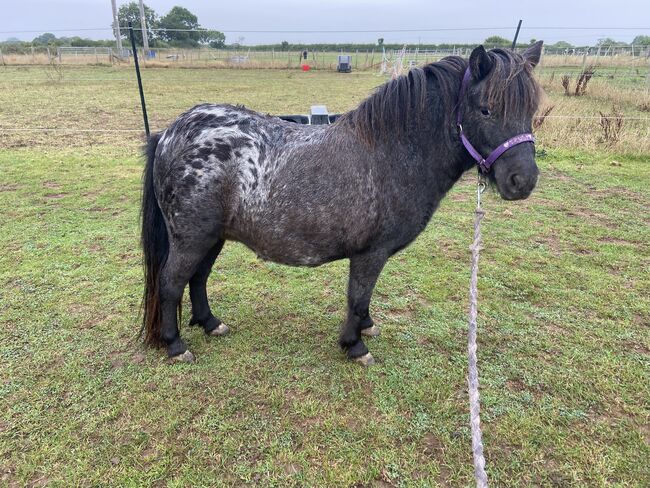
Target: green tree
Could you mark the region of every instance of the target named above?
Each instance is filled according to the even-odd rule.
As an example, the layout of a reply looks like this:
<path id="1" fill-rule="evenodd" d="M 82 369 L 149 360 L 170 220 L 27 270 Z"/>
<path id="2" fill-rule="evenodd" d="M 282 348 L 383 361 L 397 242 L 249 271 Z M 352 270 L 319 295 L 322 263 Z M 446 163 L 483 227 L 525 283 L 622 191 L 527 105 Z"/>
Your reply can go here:
<path id="1" fill-rule="evenodd" d="M 139 6 L 138 2 L 131 2 L 120 6 L 118 13 L 118 22 L 121 28 L 122 37 L 129 38 L 129 33 L 126 27 L 130 21 L 134 29 L 134 37 L 137 45 L 143 46 L 143 38 L 141 28 L 141 23 Z M 156 39 L 155 31 L 148 30 L 157 28 L 157 15 L 154 10 L 149 7 L 145 3 L 144 7 L 145 19 L 148 31 L 148 38 L 151 42 Z"/>
<path id="2" fill-rule="evenodd" d="M 55 44 L 55 43 L 57 39 L 55 35 L 51 33 L 44 33 L 37 37 L 32 41 L 33 44 L 38 45 L 48 45 Z"/>
<path id="3" fill-rule="evenodd" d="M 204 43 L 209 44 L 210 47 L 219 49 L 225 47 L 225 34 L 219 31 L 211 30 L 201 32 L 201 37 L 200 42 Z"/>
<path id="4" fill-rule="evenodd" d="M 607 47 L 614 46 L 627 46 L 627 43 L 626 43 L 622 41 L 617 41 L 611 38 L 600 38 L 602 39 L 598 39 L 597 44 L 599 46 Z"/>
<path id="5" fill-rule="evenodd" d="M 87 39 L 84 39 L 78 36 L 75 36 L 70 39 L 70 45 L 74 47 L 85 47 L 89 45 Z"/>
<path id="6" fill-rule="evenodd" d="M 552 45 L 553 48 L 560 49 L 568 49 L 573 47 L 574 46 L 570 43 L 566 41 L 559 41 Z"/>
<path id="7" fill-rule="evenodd" d="M 512 44 L 512 41 L 509 40 L 499 36 L 491 36 L 487 38 L 486 38 L 484 42 L 485 45 L 490 46 L 508 46 Z"/>
<path id="8" fill-rule="evenodd" d="M 287 51 L 289 49 L 289 45 L 288 41 L 282 41 L 281 46 L 281 50 L 283 51 Z"/>
<path id="9" fill-rule="evenodd" d="M 165 40 L 174 45 L 183 46 L 197 46 L 202 38 L 202 32 L 199 32 L 200 27 L 197 16 L 184 7 L 174 6 L 168 13 L 159 20 L 160 36 Z"/>
<path id="10" fill-rule="evenodd" d="M 635 46 L 650 46 L 650 36 L 644 35 L 638 35 L 633 39 L 632 44 Z"/>

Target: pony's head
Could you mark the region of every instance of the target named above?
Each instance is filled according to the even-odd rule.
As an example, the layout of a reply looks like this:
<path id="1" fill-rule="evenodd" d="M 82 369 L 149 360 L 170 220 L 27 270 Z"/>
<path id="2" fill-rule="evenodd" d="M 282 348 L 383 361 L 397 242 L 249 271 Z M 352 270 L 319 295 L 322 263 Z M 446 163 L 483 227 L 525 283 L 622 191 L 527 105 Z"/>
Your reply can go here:
<path id="1" fill-rule="evenodd" d="M 462 124 L 464 132 L 473 146 L 483 157 L 487 157 L 497 147 L 517 135 L 531 132 L 533 117 L 537 109 L 541 94 L 541 90 L 532 73 L 540 58 L 543 41 L 538 41 L 520 55 L 500 48 L 487 51 L 481 45 L 472 51 L 469 61 L 469 68 L 471 75 L 463 100 L 458 100 L 462 107 Z M 527 198 L 535 187 L 539 171 L 535 162 L 535 146 L 529 142 L 511 146 L 494 161 L 487 174 L 489 179 L 495 184 L 503 199 L 512 200 Z"/>

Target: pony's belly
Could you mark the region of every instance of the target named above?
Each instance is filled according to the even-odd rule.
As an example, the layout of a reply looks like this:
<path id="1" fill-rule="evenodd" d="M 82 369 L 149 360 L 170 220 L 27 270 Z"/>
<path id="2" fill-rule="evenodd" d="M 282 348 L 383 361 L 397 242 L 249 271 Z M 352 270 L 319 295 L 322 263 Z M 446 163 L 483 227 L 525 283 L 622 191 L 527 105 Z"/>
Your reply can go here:
<path id="1" fill-rule="evenodd" d="M 248 232 L 242 229 L 236 231 L 232 229 L 225 234 L 226 239 L 234 240 L 240 242 L 249 248 L 262 260 L 293 266 L 306 266 L 313 267 L 346 257 L 345 253 L 335 243 L 317 239 L 312 240 L 291 232 L 278 232 L 278 229 L 264 229 L 259 227 Z"/>
<path id="2" fill-rule="evenodd" d="M 308 255 L 297 253 L 293 254 L 284 252 L 280 253 L 274 252 L 264 252 L 266 251 L 259 252 L 254 250 L 259 258 L 266 261 L 292 266 L 297 266 L 316 267 L 335 260 L 344 258 L 346 256 L 324 256 Z"/>

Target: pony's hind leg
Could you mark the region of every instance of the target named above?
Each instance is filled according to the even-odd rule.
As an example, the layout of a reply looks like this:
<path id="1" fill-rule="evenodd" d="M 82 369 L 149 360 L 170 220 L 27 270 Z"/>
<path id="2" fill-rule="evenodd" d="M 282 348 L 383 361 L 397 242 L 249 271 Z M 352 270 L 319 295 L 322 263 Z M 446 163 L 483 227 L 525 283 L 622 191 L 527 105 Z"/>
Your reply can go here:
<path id="1" fill-rule="evenodd" d="M 380 251 L 376 252 L 350 257 L 350 272 L 348 288 L 348 309 L 347 318 L 342 328 L 338 344 L 346 351 L 349 359 L 356 360 L 365 366 L 374 363 L 374 359 L 361 339 L 362 331 L 375 327 L 369 314 L 369 304 L 377 279 L 387 260 L 386 253 Z M 366 334 L 370 336 L 379 334 Z"/>
<path id="2" fill-rule="evenodd" d="M 208 300 L 206 287 L 208 278 L 214 263 L 224 244 L 224 240 L 220 240 L 215 246 L 210 249 L 197 268 L 189 282 L 190 288 L 190 295 L 192 307 L 192 317 L 190 321 L 190 325 L 198 324 L 203 328 L 206 334 L 213 335 L 225 335 L 230 329 L 216 317 L 211 312 Z"/>
<path id="3" fill-rule="evenodd" d="M 159 290 L 161 314 L 161 323 L 160 336 L 167 348 L 168 356 L 173 360 L 188 362 L 194 362 L 194 357 L 180 337 L 177 314 L 184 289 L 200 264 L 206 252 L 204 246 L 189 248 L 185 245 L 181 251 L 179 246 L 172 242 L 170 246 L 169 253 L 167 260 L 161 272 Z"/>

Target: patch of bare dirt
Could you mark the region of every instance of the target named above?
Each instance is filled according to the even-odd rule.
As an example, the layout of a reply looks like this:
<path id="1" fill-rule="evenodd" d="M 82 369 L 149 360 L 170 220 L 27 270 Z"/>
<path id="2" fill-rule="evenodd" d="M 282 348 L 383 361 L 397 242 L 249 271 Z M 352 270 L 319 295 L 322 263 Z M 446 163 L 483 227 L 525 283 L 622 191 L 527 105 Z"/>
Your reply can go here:
<path id="1" fill-rule="evenodd" d="M 63 192 L 61 193 L 50 193 L 43 195 L 46 197 L 44 198 L 53 199 L 60 199 L 68 195 L 68 194 Z"/>
<path id="2" fill-rule="evenodd" d="M 11 488 L 20 486 L 14 478 L 15 472 L 15 468 L 8 466 L 2 466 L 0 469 L 0 482 L 5 486 L 11 487 Z"/>
<path id="3" fill-rule="evenodd" d="M 518 378 L 513 378 L 515 379 L 508 379 L 506 382 L 506 386 L 509 390 L 517 392 L 527 391 L 527 387 L 526 386 L 522 380 Z"/>
<path id="4" fill-rule="evenodd" d="M 15 191 L 22 187 L 16 184 L 0 184 L 0 192 L 6 192 Z"/>
<path id="5" fill-rule="evenodd" d="M 542 235 L 535 237 L 535 242 L 542 245 L 546 246 L 551 252 L 556 257 L 562 255 L 562 250 L 559 238 L 557 234 L 552 234 L 548 235 Z"/>
<path id="6" fill-rule="evenodd" d="M 57 189 L 61 187 L 61 186 L 59 183 L 49 180 L 43 182 L 43 187 L 50 189 Z"/>
<path id="7" fill-rule="evenodd" d="M 555 323 L 548 323 L 545 327 L 545 329 L 549 331 L 552 335 L 557 336 L 563 336 L 567 334 L 567 330 L 561 326 Z"/>
<path id="8" fill-rule="evenodd" d="M 468 198 L 469 197 L 465 194 L 459 193 L 454 193 L 448 197 L 451 201 L 458 202 L 466 201 Z"/>
<path id="9" fill-rule="evenodd" d="M 451 472 L 444 461 L 444 445 L 438 437 L 431 433 L 427 433 L 422 439 L 420 443 L 419 450 L 422 461 L 434 460 L 439 470 L 438 482 L 440 486 L 451 486 Z"/>
<path id="10" fill-rule="evenodd" d="M 648 198 L 639 193 L 624 187 L 610 187 L 592 191 L 591 195 L 598 199 L 602 199 L 610 197 L 616 197 L 623 198 L 641 205 L 647 206 L 648 202 Z"/>
<path id="11" fill-rule="evenodd" d="M 36 478 L 32 478 L 27 484 L 28 487 L 31 488 L 45 487 L 50 485 L 51 481 L 46 475 L 42 475 Z"/>
<path id="12" fill-rule="evenodd" d="M 371 488 L 391 488 L 397 486 L 388 481 L 388 475 L 383 469 L 381 475 L 381 476 L 386 478 L 387 479 L 383 479 L 375 480 L 371 486 L 373 487 Z"/>
<path id="13" fill-rule="evenodd" d="M 553 459 L 547 459 L 549 458 L 543 460 L 545 468 L 544 469 L 546 479 L 550 482 L 551 486 L 556 487 L 563 487 L 569 485 L 571 481 L 571 479 L 561 472 L 559 464 Z M 547 483 L 541 483 L 543 485 Z"/>
<path id="14" fill-rule="evenodd" d="M 544 176 L 548 179 L 561 181 L 563 182 L 572 181 L 572 178 L 565 173 L 556 170 L 556 171 L 551 172 L 547 172 L 546 176 Z"/>
<path id="15" fill-rule="evenodd" d="M 144 466 L 147 466 L 158 460 L 158 451 L 153 447 L 148 447 L 141 452 L 140 455 Z"/>
<path id="16" fill-rule="evenodd" d="M 608 236 L 604 236 L 606 237 L 602 237 L 597 240 L 600 243 L 604 243 L 620 245 L 628 245 L 636 243 L 634 242 L 630 242 L 623 239 L 621 239 L 614 237 Z"/>
<path id="17" fill-rule="evenodd" d="M 141 353 L 135 353 L 132 357 L 131 359 L 132 363 L 137 364 L 139 364 L 143 363 L 146 358 L 145 354 Z"/>
<path id="18" fill-rule="evenodd" d="M 292 475 L 296 474 L 300 472 L 300 466 L 294 463 L 287 463 L 283 465 L 283 470 L 286 475 Z"/>
<path id="19" fill-rule="evenodd" d="M 454 260 L 458 259 L 462 259 L 467 256 L 466 249 L 456 243 L 449 241 L 443 239 L 438 241 L 438 246 L 444 256 Z"/>
<path id="20" fill-rule="evenodd" d="M 95 315 L 90 318 L 86 320 L 81 324 L 81 328 L 86 329 L 93 328 L 107 321 L 114 319 L 117 316 L 113 314 L 109 314 L 104 316 L 99 315 Z"/>
<path id="21" fill-rule="evenodd" d="M 386 316 L 392 320 L 399 323 L 408 323 L 414 319 L 415 313 L 412 309 L 394 309 L 385 312 Z"/>
<path id="22" fill-rule="evenodd" d="M 632 351 L 645 355 L 650 355 L 650 349 L 644 344 L 640 342 L 630 341 L 632 340 L 627 340 L 622 342 L 622 346 L 625 350 Z"/>
<path id="23" fill-rule="evenodd" d="M 642 424 L 639 428 L 639 430 L 646 444 L 650 445 L 650 425 L 646 424 Z"/>

